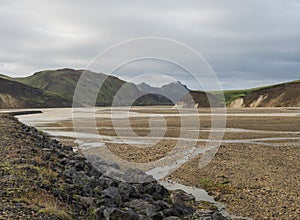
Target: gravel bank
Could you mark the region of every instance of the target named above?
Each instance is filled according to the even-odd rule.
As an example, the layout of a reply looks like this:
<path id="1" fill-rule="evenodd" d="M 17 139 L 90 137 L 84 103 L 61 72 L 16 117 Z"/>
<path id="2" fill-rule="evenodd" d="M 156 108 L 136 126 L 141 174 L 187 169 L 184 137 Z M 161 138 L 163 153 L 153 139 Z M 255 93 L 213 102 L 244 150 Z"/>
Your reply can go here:
<path id="1" fill-rule="evenodd" d="M 220 147 L 220 148 L 214 159 L 205 167 L 201 169 L 197 168 L 198 160 L 192 160 L 185 164 L 171 175 L 170 178 L 180 183 L 204 188 L 220 202 L 225 204 L 229 213 L 240 216 L 250 217 L 254 219 L 299 219 L 300 213 L 300 147 L 294 146 L 270 147 L 272 146 L 246 144 L 228 144 Z"/>

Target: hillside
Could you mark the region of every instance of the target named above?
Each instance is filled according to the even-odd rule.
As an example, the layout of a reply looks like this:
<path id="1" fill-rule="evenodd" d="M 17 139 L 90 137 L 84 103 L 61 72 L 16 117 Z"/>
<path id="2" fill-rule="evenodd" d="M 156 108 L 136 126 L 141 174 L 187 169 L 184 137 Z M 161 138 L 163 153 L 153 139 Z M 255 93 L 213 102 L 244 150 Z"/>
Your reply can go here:
<path id="1" fill-rule="evenodd" d="M 78 70 L 70 69 L 66 68 L 66 69 L 53 70 L 49 70 L 36 73 L 34 75 L 24 78 L 16 78 L 17 81 L 31 86 L 37 88 L 53 93 L 68 100 L 72 103 L 74 93 L 77 83 L 81 76 L 84 70 Z M 121 80 L 116 77 L 110 76 L 100 73 L 89 72 L 83 76 L 87 76 L 84 81 L 86 89 L 83 91 L 86 99 L 93 96 L 93 91 L 100 87 L 100 83 L 104 82 L 98 95 L 96 102 L 96 106 L 107 106 L 111 105 L 113 99 L 116 93 L 126 82 Z M 125 97 L 128 99 L 132 96 L 138 95 L 139 91 L 134 84 L 129 84 L 128 82 L 126 89 L 127 93 L 129 97 Z M 123 100 L 125 105 L 127 100 Z"/>
<path id="2" fill-rule="evenodd" d="M 223 91 L 225 97 L 226 103 L 228 107 L 237 107 L 235 108 L 242 107 L 300 107 L 300 80 L 285 83 L 262 87 L 250 89 L 242 90 L 229 90 Z M 222 92 L 218 91 L 210 92 L 218 98 L 218 95 Z"/>
<path id="3" fill-rule="evenodd" d="M 0 78 L 0 108 L 4 109 L 5 108 L 18 108 L 41 107 L 61 107 L 70 106 L 71 102 L 63 98 L 36 88 L 17 82 L 2 78 Z"/>
<path id="4" fill-rule="evenodd" d="M 244 105 L 248 107 L 300 107 L 300 81 L 294 81 L 296 82 L 285 83 L 268 87 L 263 88 L 249 92 L 243 99 L 244 101 Z"/>
<path id="5" fill-rule="evenodd" d="M 73 96 L 77 83 L 83 72 L 83 70 L 77 70 L 66 68 L 65 69 L 53 70 L 49 70 L 38 72 L 31 76 L 22 78 L 12 78 L 2 75 L 0 77 L 3 80 L 7 80 L 12 83 L 14 83 L 14 87 L 19 88 L 15 90 L 11 89 L 8 95 L 4 94 L 2 98 L 2 104 L 1 108 L 37 107 L 58 107 L 71 106 L 73 102 Z M 142 105 L 146 103 L 150 105 L 168 105 L 173 104 L 167 99 L 158 95 L 148 95 L 144 96 L 134 84 L 126 82 L 116 77 L 98 73 L 89 72 L 84 75 L 84 90 L 81 95 L 82 96 L 81 103 L 86 104 L 94 104 L 92 103 L 83 103 L 87 100 L 92 97 L 96 89 L 102 84 L 101 89 L 98 94 L 96 102 L 96 106 L 110 106 L 116 94 L 123 85 L 124 87 L 124 92 L 118 95 L 119 101 L 117 104 L 122 105 L 128 105 L 137 97 L 143 96 L 133 103 L 136 105 Z M 23 98 L 22 90 L 29 91 L 35 90 L 40 92 L 39 93 L 27 92 L 25 98 Z M 7 87 L 3 88 L 3 92 L 6 92 Z M 51 102 L 51 96 L 54 100 Z M 14 100 L 10 100 L 12 96 Z M 52 104 L 53 101 L 55 105 Z"/>

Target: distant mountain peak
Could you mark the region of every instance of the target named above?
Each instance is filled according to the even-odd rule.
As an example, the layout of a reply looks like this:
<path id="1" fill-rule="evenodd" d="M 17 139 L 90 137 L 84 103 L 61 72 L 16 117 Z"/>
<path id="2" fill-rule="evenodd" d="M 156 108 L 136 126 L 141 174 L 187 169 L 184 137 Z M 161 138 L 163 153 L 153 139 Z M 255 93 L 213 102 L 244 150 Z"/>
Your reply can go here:
<path id="1" fill-rule="evenodd" d="M 168 87 L 176 87 L 180 89 L 183 89 L 189 91 L 191 90 L 184 84 L 180 81 L 174 81 L 172 82 L 171 82 L 160 87 L 163 88 L 161 89 Z"/>

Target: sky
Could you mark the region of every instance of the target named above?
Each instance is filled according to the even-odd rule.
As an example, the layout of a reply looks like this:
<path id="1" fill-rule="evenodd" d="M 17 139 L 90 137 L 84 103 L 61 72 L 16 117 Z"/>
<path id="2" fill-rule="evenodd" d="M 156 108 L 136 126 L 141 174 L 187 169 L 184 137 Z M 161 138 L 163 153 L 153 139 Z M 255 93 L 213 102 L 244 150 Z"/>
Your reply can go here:
<path id="1" fill-rule="evenodd" d="M 260 86 L 300 79 L 300 2 L 296 0 L 253 0 L 249 1 L 235 0 L 212 0 L 208 1 L 196 0 L 181 1 L 177 0 L 149 1 L 144 0 L 110 1 L 92 0 L 88 1 L 70 0 L 35 1 L 31 0 L 23 1 L 0 0 L 0 73 L 12 76 L 27 76 L 41 70 L 64 68 L 84 69 L 92 66 L 91 62 L 106 62 L 107 66 L 118 61 L 118 55 L 102 57 L 97 55 L 115 44 L 137 38 L 153 37 L 172 40 L 183 44 L 200 54 L 216 75 L 221 89 L 240 89 Z M 166 83 L 169 79 L 181 81 L 192 89 L 197 89 L 195 78 L 188 76 L 187 72 L 177 65 L 155 60 L 144 60 L 128 64 L 113 73 L 123 79 L 135 82 L 140 82 L 146 78 L 148 83 L 157 86 Z M 163 49 L 160 44 L 152 45 L 145 42 L 141 49 L 138 44 L 127 45 L 120 53 L 116 49 L 115 54 L 132 53 L 140 54 L 141 50 L 156 49 Z M 179 58 L 188 59 L 184 52 L 169 49 L 163 52 L 166 57 L 176 54 Z M 201 61 L 190 58 L 190 65 L 196 65 Z M 206 87 L 210 90 L 219 89 L 213 83 Z M 203 76 L 202 84 L 208 83 Z M 148 73 L 149 77 L 139 77 Z M 92 71 L 103 71 L 99 68 Z"/>

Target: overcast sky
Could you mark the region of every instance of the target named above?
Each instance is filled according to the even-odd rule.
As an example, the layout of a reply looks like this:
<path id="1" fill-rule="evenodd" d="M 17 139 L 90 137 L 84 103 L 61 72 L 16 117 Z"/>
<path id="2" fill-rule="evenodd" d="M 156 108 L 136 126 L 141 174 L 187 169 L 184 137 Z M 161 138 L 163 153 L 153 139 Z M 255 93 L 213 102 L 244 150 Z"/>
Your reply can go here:
<path id="1" fill-rule="evenodd" d="M 66 1 L 59 0 L 43 1 L 11 1 L 0 0 L 0 73 L 12 76 L 26 76 L 40 70 L 67 67 L 85 69 L 89 63 L 100 52 L 116 43 L 134 38 L 145 37 L 160 37 L 173 39 L 186 44 L 201 54 L 213 68 L 224 89 L 246 88 L 287 81 L 300 78 L 300 0 L 255 0 L 243 1 L 239 0 L 179 1 L 174 0 L 154 1 L 143 0 L 129 1 Z M 193 87 L 193 80 L 175 73 L 178 69 L 173 69 L 166 65 L 161 65 L 165 69 L 160 72 L 174 72 L 174 77 Z M 126 66 L 120 73 L 120 77 L 129 80 L 134 76 L 133 72 L 141 69 L 145 64 L 131 68 Z"/>

